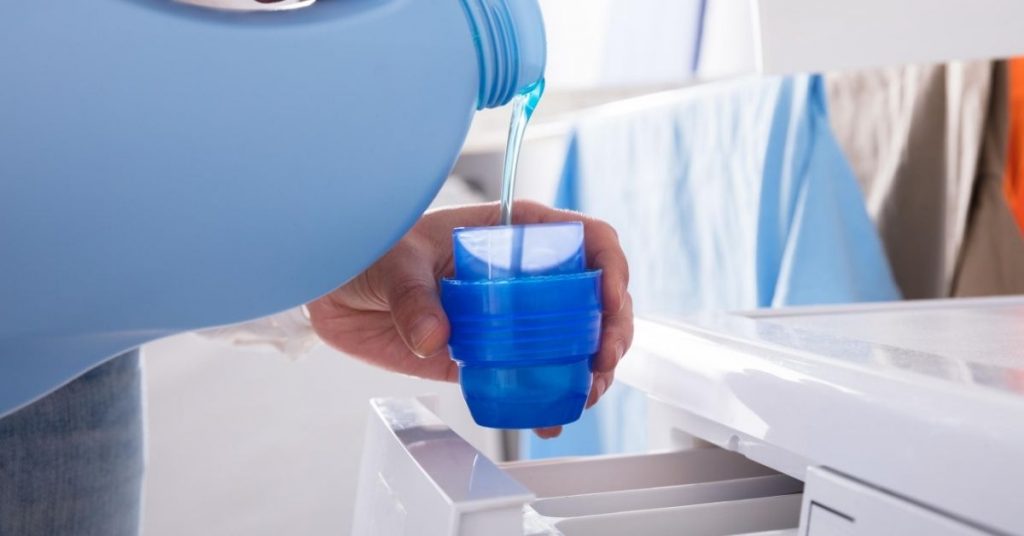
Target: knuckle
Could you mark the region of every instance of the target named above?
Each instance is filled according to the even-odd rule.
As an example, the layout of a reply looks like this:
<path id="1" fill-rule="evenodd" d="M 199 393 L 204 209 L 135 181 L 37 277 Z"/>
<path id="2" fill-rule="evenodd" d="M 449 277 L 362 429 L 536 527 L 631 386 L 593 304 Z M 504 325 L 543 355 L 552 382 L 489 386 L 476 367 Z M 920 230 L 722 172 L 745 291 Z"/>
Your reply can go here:
<path id="1" fill-rule="evenodd" d="M 389 293 L 389 304 L 393 308 L 404 303 L 409 303 L 415 301 L 424 291 L 426 286 L 420 279 L 409 277 L 398 279 L 391 284 L 391 289 Z"/>
<path id="2" fill-rule="evenodd" d="M 609 235 L 618 243 L 619 239 L 619 235 L 617 229 L 609 223 L 603 220 L 598 220 L 599 226 L 603 229 L 605 233 Z"/>

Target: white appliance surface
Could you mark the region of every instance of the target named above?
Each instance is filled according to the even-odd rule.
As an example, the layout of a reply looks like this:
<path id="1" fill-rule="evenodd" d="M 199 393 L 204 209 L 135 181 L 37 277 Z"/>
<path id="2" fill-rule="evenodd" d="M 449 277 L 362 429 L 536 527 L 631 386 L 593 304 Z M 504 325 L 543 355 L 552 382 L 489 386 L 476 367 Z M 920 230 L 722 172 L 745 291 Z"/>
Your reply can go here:
<path id="1" fill-rule="evenodd" d="M 1024 395 L 1024 297 L 795 308 L 639 322 L 634 350 L 620 366 L 618 377 L 680 412 L 677 426 L 685 431 L 804 480 L 808 467 L 824 467 L 981 529 L 1015 534 L 1024 532 L 1018 483 L 1024 481 Z"/>
<path id="2" fill-rule="evenodd" d="M 810 349 L 824 356 L 861 364 L 875 369 L 917 373 L 956 383 L 975 384 L 1019 395 L 1024 394 L 1024 299 L 1014 297 L 982 300 L 905 302 L 881 307 L 874 305 L 839 308 L 795 308 L 779 314 L 756 312 L 745 315 L 757 320 L 759 336 L 763 340 L 801 349 Z"/>

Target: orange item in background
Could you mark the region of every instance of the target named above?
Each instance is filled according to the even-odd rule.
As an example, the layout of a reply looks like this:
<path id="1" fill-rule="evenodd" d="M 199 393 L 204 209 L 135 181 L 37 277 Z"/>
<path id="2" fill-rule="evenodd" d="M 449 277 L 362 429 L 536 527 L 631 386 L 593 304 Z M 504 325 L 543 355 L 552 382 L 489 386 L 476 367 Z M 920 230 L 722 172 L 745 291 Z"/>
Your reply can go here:
<path id="1" fill-rule="evenodd" d="M 1020 229 L 1024 234 L 1024 57 L 1012 59 L 1007 62 L 1008 78 L 1008 104 L 1009 116 L 1007 142 L 1006 162 L 1004 176 L 1004 191 L 1007 201 Z"/>

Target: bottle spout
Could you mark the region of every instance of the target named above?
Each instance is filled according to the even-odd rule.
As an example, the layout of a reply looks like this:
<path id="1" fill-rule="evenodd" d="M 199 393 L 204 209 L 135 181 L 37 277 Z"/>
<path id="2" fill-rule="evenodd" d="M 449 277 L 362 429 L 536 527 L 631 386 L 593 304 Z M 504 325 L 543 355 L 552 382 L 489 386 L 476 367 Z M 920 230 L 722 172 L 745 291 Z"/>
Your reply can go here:
<path id="1" fill-rule="evenodd" d="M 538 0 L 462 0 L 471 28 L 477 49 L 480 74 L 480 87 L 476 109 L 494 108 L 508 103 L 512 98 L 543 78 L 546 61 L 546 38 L 543 20 Z"/>

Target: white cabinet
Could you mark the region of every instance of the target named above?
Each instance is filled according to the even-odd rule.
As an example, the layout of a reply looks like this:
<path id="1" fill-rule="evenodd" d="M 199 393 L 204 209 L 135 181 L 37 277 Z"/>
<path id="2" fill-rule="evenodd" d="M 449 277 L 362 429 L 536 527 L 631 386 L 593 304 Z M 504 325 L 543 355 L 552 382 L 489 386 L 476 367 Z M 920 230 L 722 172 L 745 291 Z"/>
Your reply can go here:
<path id="1" fill-rule="evenodd" d="M 650 395 L 650 436 L 657 447 L 672 450 L 641 455 L 550 460 L 495 464 L 463 441 L 418 400 L 406 399 L 374 400 L 357 510 L 355 534 L 548 535 L 767 534 L 808 536 L 926 534 L 935 535 L 1024 534 L 1024 500 L 1017 489 L 1024 476 L 1024 297 L 794 309 L 639 322 L 634 350 L 620 367 L 619 378 Z"/>

